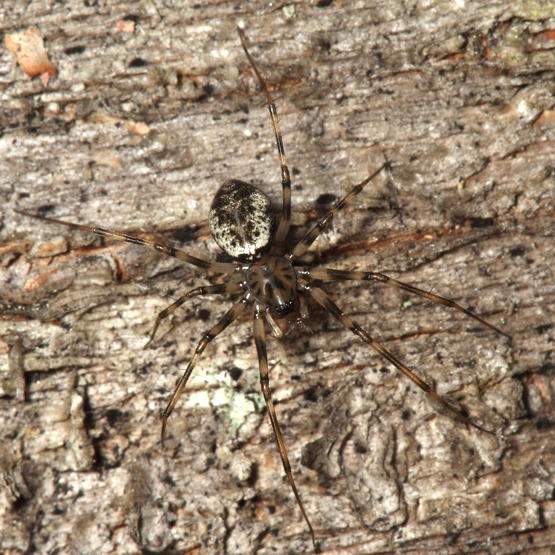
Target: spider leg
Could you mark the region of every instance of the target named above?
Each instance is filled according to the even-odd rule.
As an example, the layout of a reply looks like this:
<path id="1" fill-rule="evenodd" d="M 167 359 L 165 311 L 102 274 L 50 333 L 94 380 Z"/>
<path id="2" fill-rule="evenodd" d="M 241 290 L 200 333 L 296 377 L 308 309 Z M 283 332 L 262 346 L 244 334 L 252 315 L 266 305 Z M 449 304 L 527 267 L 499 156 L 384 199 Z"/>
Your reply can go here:
<path id="1" fill-rule="evenodd" d="M 266 339 L 263 316 L 263 308 L 257 305 L 254 312 L 254 335 L 258 358 L 261 388 L 264 396 L 266 405 L 283 466 L 286 475 L 299 507 L 309 529 L 314 547 L 316 548 L 315 536 L 313 528 L 303 505 L 293 477 L 290 464 L 272 399 L 269 383 L 269 377 L 266 344 Z"/>
<path id="2" fill-rule="evenodd" d="M 187 300 L 193 297 L 214 294 L 228 293 L 229 294 L 239 293 L 242 289 L 238 282 L 228 282 L 221 284 L 197 287 L 189 291 L 163 310 L 158 314 L 155 323 L 148 340 L 144 347 L 144 348 L 148 347 L 153 340 L 159 325 L 162 320 L 171 314 Z"/>
<path id="3" fill-rule="evenodd" d="M 198 343 L 185 371 L 177 382 L 171 398 L 168 404 L 162 414 L 161 443 L 163 443 L 167 420 L 171 414 L 178 400 L 181 395 L 190 376 L 194 368 L 207 345 L 239 316 L 246 308 L 248 301 L 246 296 L 231 307 L 231 308 L 212 328 L 206 331 Z"/>
<path id="4" fill-rule="evenodd" d="M 365 342 L 392 364 L 423 390 L 455 415 L 460 420 L 466 424 L 485 432 L 492 433 L 475 423 L 459 410 L 446 401 L 429 385 L 416 375 L 390 352 L 378 342 L 372 339 L 366 330 L 365 330 L 342 311 L 321 288 L 305 285 L 304 290 L 308 292 L 314 300 L 329 312 L 335 318 L 342 324 Z"/>
<path id="5" fill-rule="evenodd" d="M 190 255 L 183 251 L 170 246 L 153 241 L 132 236 L 99 227 L 89 226 L 65 221 L 58 219 L 38 215 L 19 210 L 15 210 L 15 212 L 29 217 L 78 229 L 119 241 L 132 243 L 138 245 L 163 253 L 186 262 L 202 269 L 208 272 L 222 273 L 236 271 L 237 264 L 211 261 L 206 260 Z"/>
<path id="6" fill-rule="evenodd" d="M 427 299 L 433 302 L 453 308 L 474 319 L 493 330 L 511 339 L 511 336 L 497 327 L 452 300 L 426 291 L 377 272 L 357 271 L 347 271 L 322 268 L 323 269 L 305 270 L 299 270 L 298 273 L 301 277 L 322 280 L 327 280 L 340 281 L 344 280 L 375 281 L 389 285 L 393 287 L 407 291 Z"/>
<path id="7" fill-rule="evenodd" d="M 293 249 L 292 254 L 288 258 L 292 261 L 301 256 L 306 252 L 314 241 L 329 224 L 335 215 L 340 211 L 356 196 L 362 191 L 366 184 L 375 178 L 384 168 L 388 167 L 388 163 L 386 162 L 370 175 L 350 190 L 348 194 L 336 203 L 334 207 L 311 228 L 298 242 Z"/>
<path id="8" fill-rule="evenodd" d="M 289 170 L 286 161 L 276 106 L 270 94 L 266 83 L 258 69 L 254 61 L 247 48 L 244 34 L 242 28 L 237 28 L 241 43 L 247 57 L 258 79 L 267 100 L 268 106 L 272 121 L 280 161 L 282 186 L 282 213 L 274 239 L 276 244 L 282 244 L 288 235 L 290 225 L 291 211 L 291 183 Z"/>

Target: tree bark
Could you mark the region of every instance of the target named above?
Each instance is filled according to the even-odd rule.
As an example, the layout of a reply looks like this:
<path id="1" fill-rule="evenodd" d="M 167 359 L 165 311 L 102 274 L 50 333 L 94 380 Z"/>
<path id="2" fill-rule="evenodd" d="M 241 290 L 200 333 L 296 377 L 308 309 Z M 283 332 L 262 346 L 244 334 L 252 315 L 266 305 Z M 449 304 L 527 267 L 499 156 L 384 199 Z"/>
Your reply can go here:
<path id="1" fill-rule="evenodd" d="M 391 288 L 351 282 L 322 284 L 331 297 L 378 341 L 492 434 L 465 427 L 335 320 L 312 305 L 309 326 L 294 327 L 283 340 L 268 339 L 271 388 L 298 487 L 323 551 L 430 553 L 547 551 L 554 541 L 553 457 L 553 208 L 555 16 L 549 2 L 362 2 L 246 3 L 70 2 L 2 3 L 0 21 L 4 34 L 37 26 L 58 73 L 47 85 L 26 76 L 7 49 L 1 50 L 2 86 L 0 154 L 1 235 L 0 406 L 1 438 L 0 549 L 4 552 L 110 552 L 295 553 L 312 551 L 310 537 L 285 478 L 259 387 L 251 317 L 243 318 L 209 344 L 170 420 L 163 448 L 158 417 L 201 336 L 231 305 L 231 298 L 195 297 L 163 323 L 152 345 L 143 349 L 158 313 L 187 290 L 210 281 L 198 270 L 152 251 L 23 216 L 17 209 L 162 240 L 200 257 L 223 259 L 208 232 L 207 215 L 212 197 L 225 179 L 236 178 L 256 184 L 280 207 L 281 191 L 278 157 L 266 103 L 241 48 L 235 26 L 242 20 L 250 50 L 277 104 L 292 181 L 294 231 L 298 234 L 386 159 L 390 164 L 334 221 L 313 246 L 313 262 L 327 267 L 375 270 L 462 303 L 513 337 L 508 339 L 447 308 Z"/>

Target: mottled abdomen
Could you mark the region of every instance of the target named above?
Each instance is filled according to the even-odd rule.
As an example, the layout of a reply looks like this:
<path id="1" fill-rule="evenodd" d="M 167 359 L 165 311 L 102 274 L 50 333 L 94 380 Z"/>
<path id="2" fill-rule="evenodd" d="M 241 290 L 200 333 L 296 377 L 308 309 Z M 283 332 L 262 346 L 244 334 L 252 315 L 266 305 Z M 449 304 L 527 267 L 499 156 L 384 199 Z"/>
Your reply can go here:
<path id="1" fill-rule="evenodd" d="M 262 192 L 252 185 L 238 180 L 230 180 L 223 184 L 214 197 L 209 214 L 209 222 L 210 230 L 217 244 L 231 257 L 248 260 L 252 259 L 266 249 L 271 242 L 273 229 L 273 216 L 269 198 Z"/>

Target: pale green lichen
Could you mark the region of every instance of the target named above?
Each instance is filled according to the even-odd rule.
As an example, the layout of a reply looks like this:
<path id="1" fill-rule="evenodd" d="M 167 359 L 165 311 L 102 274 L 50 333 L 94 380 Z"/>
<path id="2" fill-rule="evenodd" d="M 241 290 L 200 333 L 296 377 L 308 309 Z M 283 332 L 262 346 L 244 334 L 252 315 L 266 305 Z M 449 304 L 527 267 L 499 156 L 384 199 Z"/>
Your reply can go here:
<path id="1" fill-rule="evenodd" d="M 296 17 L 295 5 L 291 5 L 283 6 L 282 11 L 285 17 L 289 19 Z"/>
<path id="2" fill-rule="evenodd" d="M 528 20 L 543 20 L 555 16 L 555 4 L 551 1 L 547 0 L 518 0 L 513 7 L 513 15 Z"/>
<path id="3" fill-rule="evenodd" d="M 235 438 L 236 435 L 239 428 L 246 423 L 250 415 L 258 412 L 259 408 L 255 398 L 248 396 L 243 392 L 234 392 L 229 401 L 227 415 L 229 422 L 227 429 L 227 438 Z"/>

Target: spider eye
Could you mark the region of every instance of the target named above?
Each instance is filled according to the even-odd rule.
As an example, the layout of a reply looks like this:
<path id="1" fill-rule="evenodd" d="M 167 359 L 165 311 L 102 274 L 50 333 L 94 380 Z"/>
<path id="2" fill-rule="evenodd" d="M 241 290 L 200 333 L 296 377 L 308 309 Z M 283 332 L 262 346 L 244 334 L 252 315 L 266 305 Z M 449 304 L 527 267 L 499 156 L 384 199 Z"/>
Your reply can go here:
<path id="1" fill-rule="evenodd" d="M 234 258 L 251 260 L 267 248 L 271 242 L 273 227 L 273 217 L 270 200 L 265 194 L 250 184 L 236 180 L 230 180 L 223 185 L 216 194 L 212 203 L 209 215 L 209 224 L 211 232 L 217 244 L 230 256 Z"/>
<path id="2" fill-rule="evenodd" d="M 297 298 L 293 298 L 295 299 L 290 299 L 276 306 L 272 307 L 273 312 L 277 318 L 283 318 L 292 313 L 296 311 L 298 307 L 298 303 Z"/>

